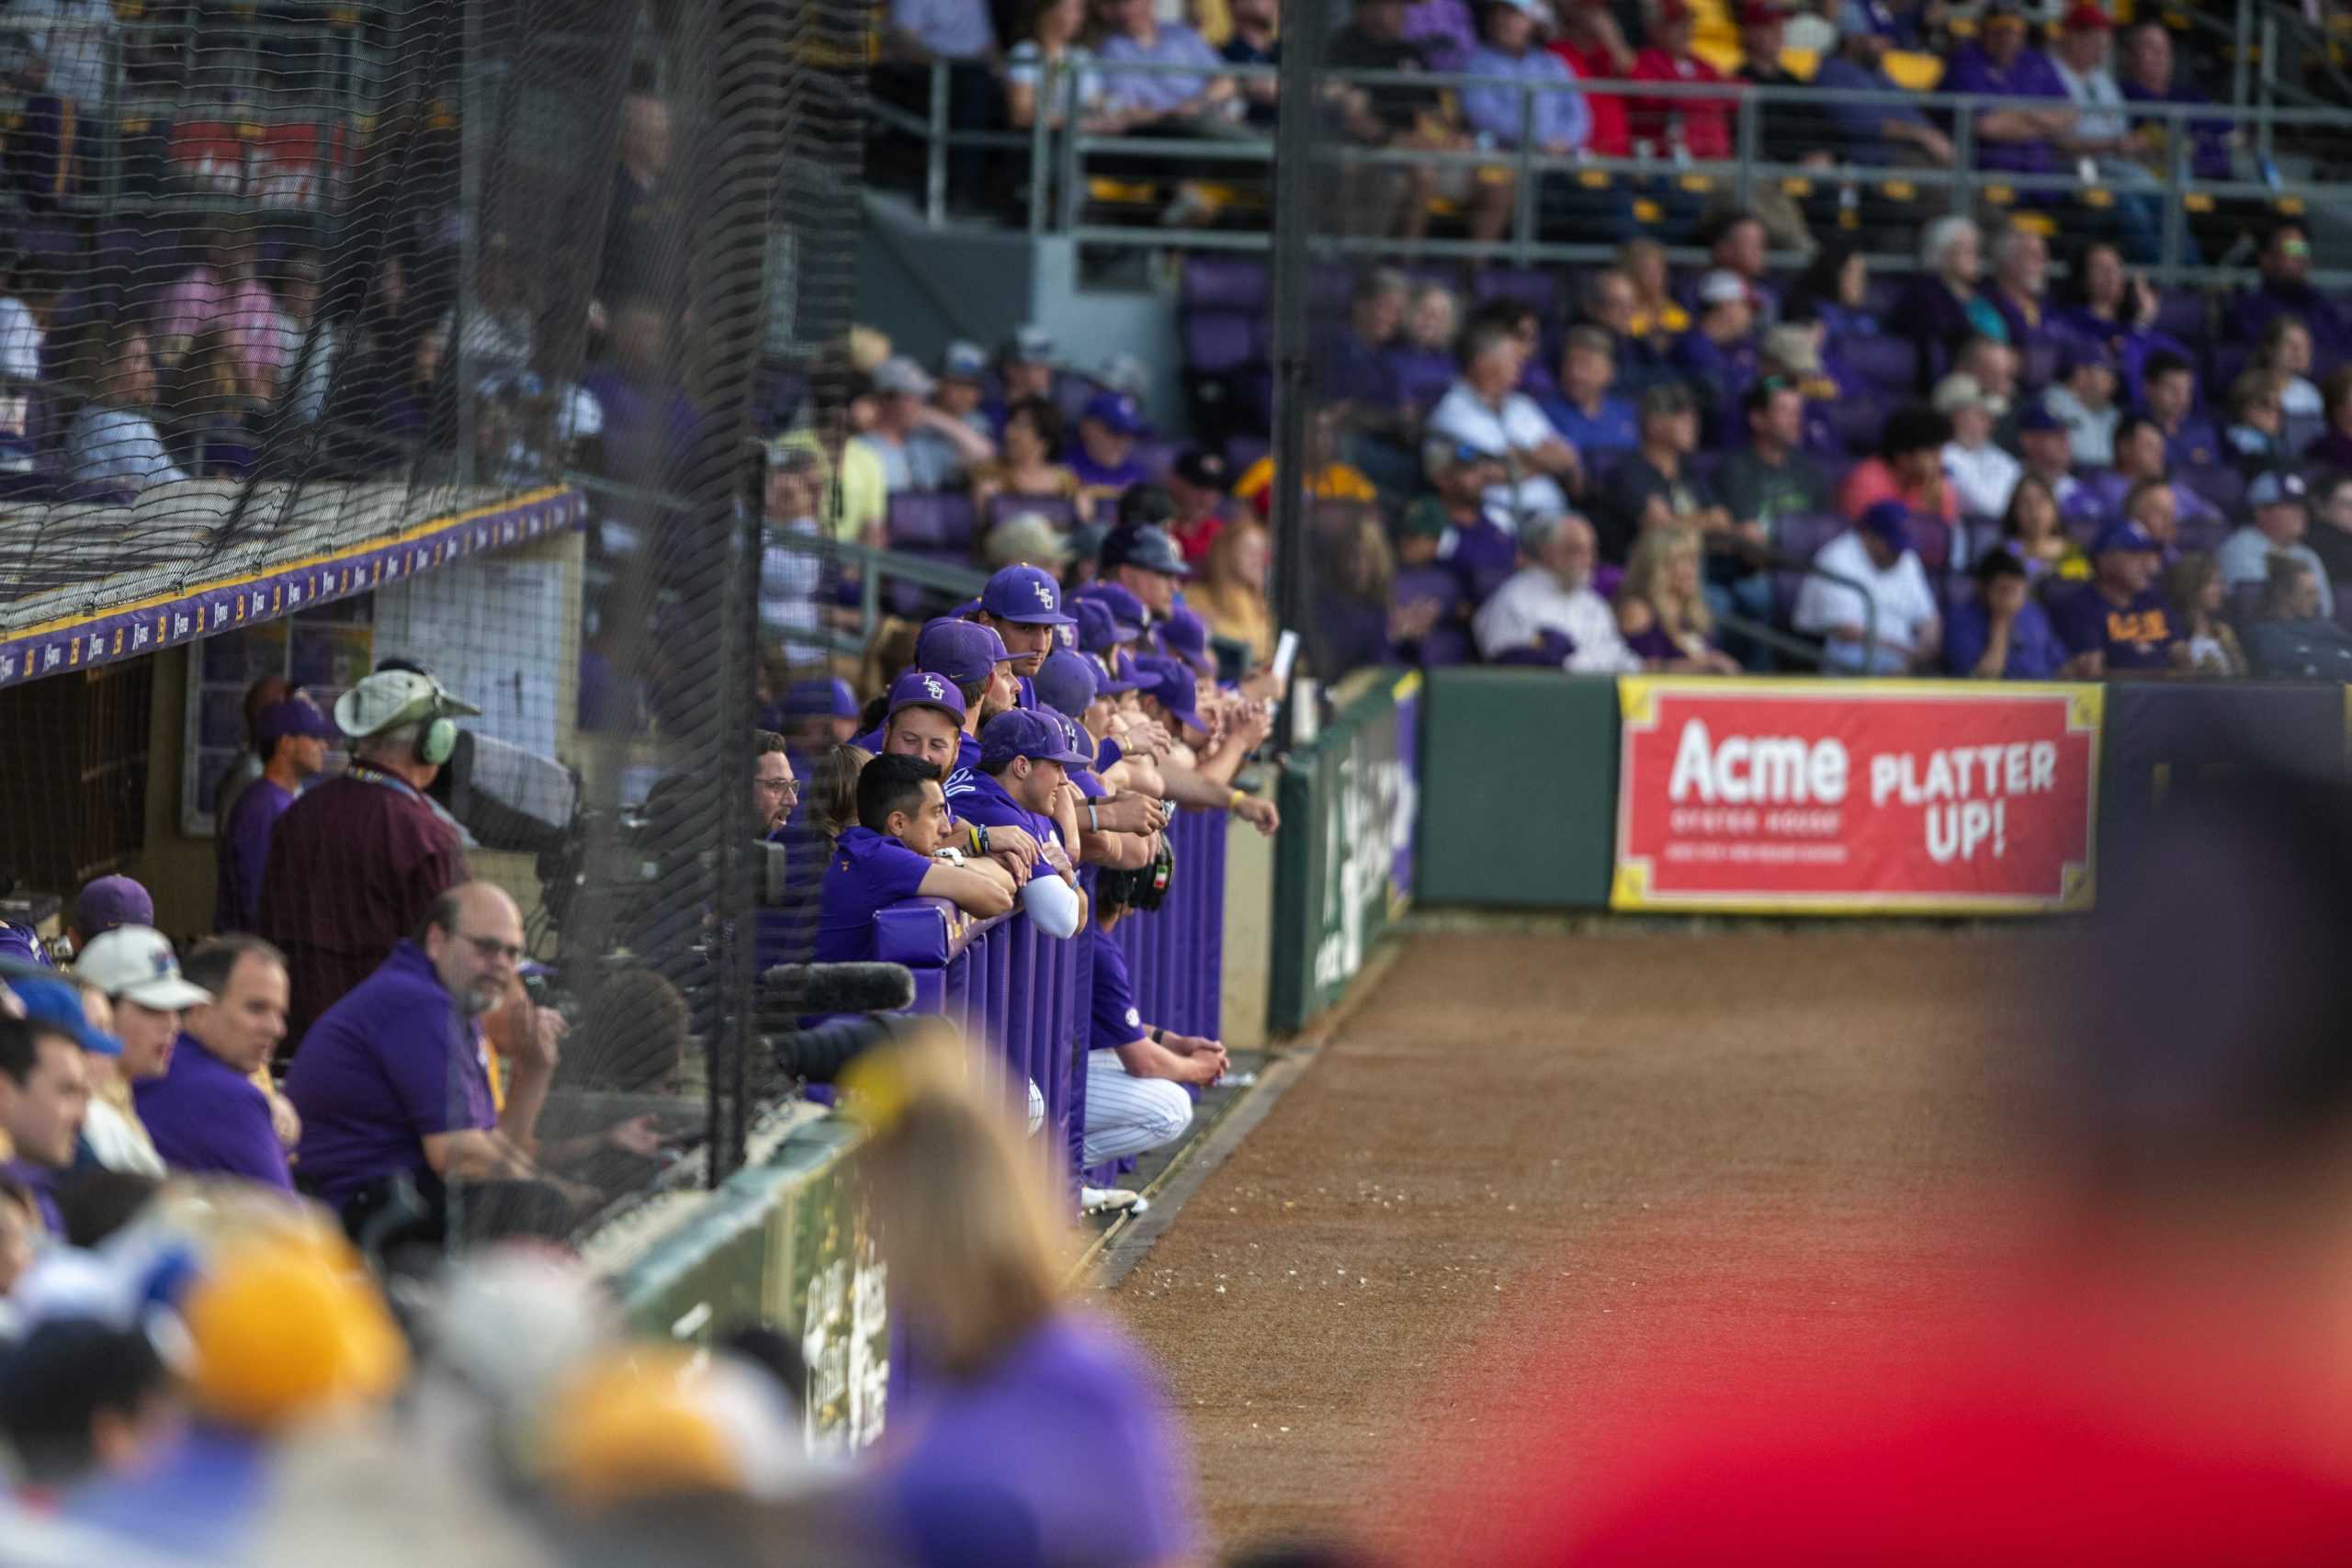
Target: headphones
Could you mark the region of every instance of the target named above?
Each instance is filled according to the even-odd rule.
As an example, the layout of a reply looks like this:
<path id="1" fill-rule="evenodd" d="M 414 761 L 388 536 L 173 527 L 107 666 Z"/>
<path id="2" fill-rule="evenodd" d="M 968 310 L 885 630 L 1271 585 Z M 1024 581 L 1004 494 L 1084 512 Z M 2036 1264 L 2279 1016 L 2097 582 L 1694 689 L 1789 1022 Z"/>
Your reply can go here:
<path id="1" fill-rule="evenodd" d="M 379 661 L 375 673 L 391 671 L 404 671 L 421 676 L 432 685 L 427 713 L 431 716 L 419 735 L 414 752 L 420 763 L 436 767 L 447 762 L 455 752 L 459 729 L 446 710 L 454 700 L 432 673 L 412 660 L 394 657 Z M 411 722 L 409 716 L 403 715 L 394 718 L 393 723 Z"/>

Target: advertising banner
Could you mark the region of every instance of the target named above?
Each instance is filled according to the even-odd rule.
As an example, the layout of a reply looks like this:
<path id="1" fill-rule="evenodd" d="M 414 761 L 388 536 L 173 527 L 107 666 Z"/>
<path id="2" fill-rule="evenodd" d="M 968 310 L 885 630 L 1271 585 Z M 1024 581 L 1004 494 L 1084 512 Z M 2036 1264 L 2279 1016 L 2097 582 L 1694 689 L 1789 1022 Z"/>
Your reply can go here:
<path id="1" fill-rule="evenodd" d="M 2087 909 L 2093 901 L 2102 689 L 2096 685 L 1874 681 L 1794 681 L 1626 677 L 1620 682 L 1622 742 L 1612 908 L 1776 913 L 2032 913 Z"/>

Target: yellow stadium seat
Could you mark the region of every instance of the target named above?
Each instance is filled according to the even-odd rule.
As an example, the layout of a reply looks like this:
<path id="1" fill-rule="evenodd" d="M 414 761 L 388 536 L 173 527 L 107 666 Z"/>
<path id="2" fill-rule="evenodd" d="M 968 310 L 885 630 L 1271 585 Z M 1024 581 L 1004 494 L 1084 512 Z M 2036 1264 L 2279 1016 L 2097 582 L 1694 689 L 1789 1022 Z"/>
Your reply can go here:
<path id="1" fill-rule="evenodd" d="M 1889 77 L 1905 89 L 1918 92 L 1933 92 L 1940 82 L 1944 68 L 1942 60 L 1936 55 L 1911 51 L 1890 51 L 1883 58 L 1883 66 Z"/>
<path id="2" fill-rule="evenodd" d="M 1633 212 L 1637 222 L 1647 225 L 1657 224 L 1662 220 L 1663 210 L 1657 202 L 1645 197 L 1635 200 L 1633 205 Z"/>
<path id="3" fill-rule="evenodd" d="M 2014 188 L 2004 186 L 1996 185 L 1984 186 L 1981 194 L 1985 202 L 1992 206 L 2007 207 L 2014 205 L 2016 198 Z"/>
<path id="4" fill-rule="evenodd" d="M 1091 199 L 1106 204 L 1151 205 L 1159 200 L 1158 187 L 1149 182 L 1125 181 L 1101 176 L 1089 176 L 1088 193 Z"/>
<path id="5" fill-rule="evenodd" d="M 1577 172 L 1578 183 L 1587 189 L 1606 189 L 1611 185 L 1612 179 L 1609 171 L 1594 169 L 1582 169 Z"/>
<path id="6" fill-rule="evenodd" d="M 1793 199 L 1802 199 L 1810 196 L 1814 188 L 1813 182 L 1808 179 L 1792 176 L 1783 178 L 1780 183 L 1782 194 Z"/>
<path id="7" fill-rule="evenodd" d="M 1880 193 L 1886 200 L 1906 203 L 1916 199 L 1917 193 L 1916 186 L 1907 181 L 1891 180 L 1879 186 Z"/>
<path id="8" fill-rule="evenodd" d="M 1819 51 L 1784 48 L 1780 54 L 1780 65 L 1783 72 L 1803 81 L 1811 81 L 1817 73 L 1821 63 Z"/>
<path id="9" fill-rule="evenodd" d="M 2011 214 L 2009 220 L 2012 225 L 2020 230 L 2037 234 L 2046 239 L 2055 237 L 2059 227 L 2054 218 L 2045 213 L 2030 211 L 2021 211 Z"/>
<path id="10" fill-rule="evenodd" d="M 2082 197 L 2086 206 L 2101 209 L 2110 207 L 2114 200 L 2113 193 L 2103 186 L 2088 186 L 2082 191 Z"/>
<path id="11" fill-rule="evenodd" d="M 1201 199 L 1214 214 L 1238 209 L 1261 209 L 1268 205 L 1268 193 L 1261 187 L 1240 186 L 1203 183 L 1195 186 L 1194 189 Z"/>
<path id="12" fill-rule="evenodd" d="M 2184 192 L 2183 200 L 2184 209 L 2188 212 L 2205 214 L 2212 212 L 2215 207 L 2214 199 L 2210 193 L 2199 191 Z"/>

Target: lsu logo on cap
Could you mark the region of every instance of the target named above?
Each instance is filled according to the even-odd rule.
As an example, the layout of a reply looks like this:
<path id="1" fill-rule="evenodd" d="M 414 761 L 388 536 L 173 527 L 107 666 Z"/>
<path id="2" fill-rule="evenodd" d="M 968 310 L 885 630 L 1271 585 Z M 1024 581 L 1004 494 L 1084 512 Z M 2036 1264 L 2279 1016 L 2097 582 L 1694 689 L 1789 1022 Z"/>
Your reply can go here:
<path id="1" fill-rule="evenodd" d="M 1048 611 L 1055 610 L 1055 603 L 1052 586 L 1041 579 L 1033 583 L 1033 588 L 1042 608 Z"/>
<path id="2" fill-rule="evenodd" d="M 937 677 L 926 675 L 923 682 L 923 688 L 927 695 L 935 701 L 944 700 L 944 686 Z"/>

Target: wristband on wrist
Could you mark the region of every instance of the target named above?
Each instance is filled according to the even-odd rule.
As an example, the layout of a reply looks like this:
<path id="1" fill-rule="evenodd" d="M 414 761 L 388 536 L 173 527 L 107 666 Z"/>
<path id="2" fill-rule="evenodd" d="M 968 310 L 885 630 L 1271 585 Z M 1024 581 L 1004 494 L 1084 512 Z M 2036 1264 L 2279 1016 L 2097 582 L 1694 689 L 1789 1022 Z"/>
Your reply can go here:
<path id="1" fill-rule="evenodd" d="M 1090 797 L 1086 802 L 1090 831 L 1100 832 L 1099 819 L 1095 802 Z"/>
<path id="2" fill-rule="evenodd" d="M 1244 791 L 1235 787 L 1230 793 L 1225 808 L 1229 812 L 1236 810 L 1241 803 L 1249 797 Z"/>
<path id="3" fill-rule="evenodd" d="M 1149 1038 L 1154 1044 L 1163 1044 L 1165 1032 L 1163 1028 L 1159 1026 L 1153 1026 L 1149 1032 Z"/>

